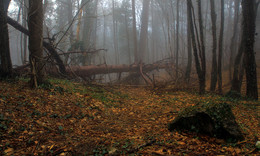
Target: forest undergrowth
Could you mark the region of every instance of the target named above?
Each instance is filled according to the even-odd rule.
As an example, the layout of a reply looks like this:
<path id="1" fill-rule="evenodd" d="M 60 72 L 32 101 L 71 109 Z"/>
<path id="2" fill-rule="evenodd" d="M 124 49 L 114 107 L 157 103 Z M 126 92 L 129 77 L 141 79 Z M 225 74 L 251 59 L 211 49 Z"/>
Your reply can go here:
<path id="1" fill-rule="evenodd" d="M 259 105 L 259 101 L 252 101 L 241 98 L 237 99 L 211 94 L 206 94 L 202 96 L 192 92 L 162 90 L 140 87 L 85 85 L 67 80 L 49 78 L 49 84 L 42 85 L 37 89 L 31 89 L 28 85 L 28 79 L 22 78 L 14 80 L 8 80 L 0 81 L 0 155 L 199 155 L 203 154 L 208 155 L 245 155 L 249 154 L 256 155 L 260 153 L 255 147 L 256 140 L 260 140 Z M 166 125 L 175 118 L 181 110 L 187 107 L 195 105 L 198 103 L 213 103 L 226 102 L 230 104 L 237 121 L 241 127 L 246 139 L 237 143 L 229 143 L 222 140 L 198 134 L 186 132 L 169 132 Z"/>

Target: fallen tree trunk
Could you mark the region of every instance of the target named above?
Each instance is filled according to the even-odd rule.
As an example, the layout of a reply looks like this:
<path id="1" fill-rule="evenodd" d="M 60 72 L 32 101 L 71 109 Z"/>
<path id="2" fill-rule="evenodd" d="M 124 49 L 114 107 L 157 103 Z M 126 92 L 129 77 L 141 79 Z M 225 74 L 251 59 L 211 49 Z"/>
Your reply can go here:
<path id="1" fill-rule="evenodd" d="M 130 72 L 140 72 L 140 66 L 136 64 L 132 65 L 105 65 L 93 66 L 95 65 L 87 66 L 76 67 L 76 66 L 71 67 L 67 67 L 67 72 L 70 74 L 74 73 L 75 74 L 78 76 L 83 77 L 87 77 L 92 75 L 103 74 L 115 73 Z M 151 71 L 157 69 L 169 68 L 171 65 L 167 63 L 165 64 L 152 64 L 144 65 L 142 69 L 143 72 L 146 72 Z"/>
<path id="2" fill-rule="evenodd" d="M 62 74 L 66 75 L 66 69 L 59 55 L 53 46 L 47 42 L 43 41 L 43 45 L 49 52 L 53 57 L 55 60 L 59 68 L 59 70 Z M 14 28 L 28 36 L 29 36 L 29 31 L 17 22 L 8 16 L 7 17 L 7 23 L 14 27 Z"/>
<path id="3" fill-rule="evenodd" d="M 58 54 L 61 55 L 74 54 L 92 54 L 96 53 L 100 51 L 107 51 L 107 49 L 96 49 L 98 50 L 88 51 L 71 51 L 60 53 Z"/>

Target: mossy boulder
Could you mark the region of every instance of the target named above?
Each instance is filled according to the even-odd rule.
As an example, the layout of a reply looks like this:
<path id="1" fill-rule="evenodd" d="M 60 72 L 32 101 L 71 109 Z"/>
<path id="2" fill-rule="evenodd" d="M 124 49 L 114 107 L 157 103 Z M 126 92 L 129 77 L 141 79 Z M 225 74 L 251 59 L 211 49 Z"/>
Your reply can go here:
<path id="1" fill-rule="evenodd" d="M 195 106 L 186 108 L 186 109 L 179 113 L 179 115 L 170 123 L 168 128 L 170 131 L 177 130 L 186 130 L 204 134 L 208 135 L 227 140 L 227 141 L 234 142 L 245 139 L 244 138 L 241 129 L 235 120 L 235 117 L 232 112 L 231 107 L 229 104 L 225 103 L 202 103 Z"/>

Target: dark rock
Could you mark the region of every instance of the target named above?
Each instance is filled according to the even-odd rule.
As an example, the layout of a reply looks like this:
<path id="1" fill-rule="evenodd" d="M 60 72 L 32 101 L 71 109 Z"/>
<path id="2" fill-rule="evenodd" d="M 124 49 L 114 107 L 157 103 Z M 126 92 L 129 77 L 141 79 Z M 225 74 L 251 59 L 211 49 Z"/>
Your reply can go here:
<path id="1" fill-rule="evenodd" d="M 244 139 L 243 135 L 239 126 L 236 122 L 230 106 L 229 104 L 225 103 L 203 103 L 195 106 L 186 108 L 185 110 L 180 113 L 179 114 L 169 125 L 168 129 L 171 131 L 175 130 L 186 130 L 204 134 L 227 140 L 227 141 L 234 142 Z"/>

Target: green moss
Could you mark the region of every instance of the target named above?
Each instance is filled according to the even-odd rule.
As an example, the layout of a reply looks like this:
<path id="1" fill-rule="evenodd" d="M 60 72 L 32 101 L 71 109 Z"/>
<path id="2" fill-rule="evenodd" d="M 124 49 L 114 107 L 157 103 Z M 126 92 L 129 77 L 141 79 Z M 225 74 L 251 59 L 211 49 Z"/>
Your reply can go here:
<path id="1" fill-rule="evenodd" d="M 208 102 L 201 103 L 191 107 L 189 107 L 180 112 L 178 116 L 173 122 L 169 124 L 169 130 L 177 129 L 181 130 L 182 129 L 193 131 L 200 133 L 209 134 L 209 135 L 227 139 L 232 138 L 239 139 L 237 140 L 243 139 L 242 132 L 241 134 L 240 128 L 236 122 L 235 123 L 235 118 L 232 112 L 231 107 L 230 105 L 224 102 L 220 103 L 216 103 L 207 101 Z"/>

